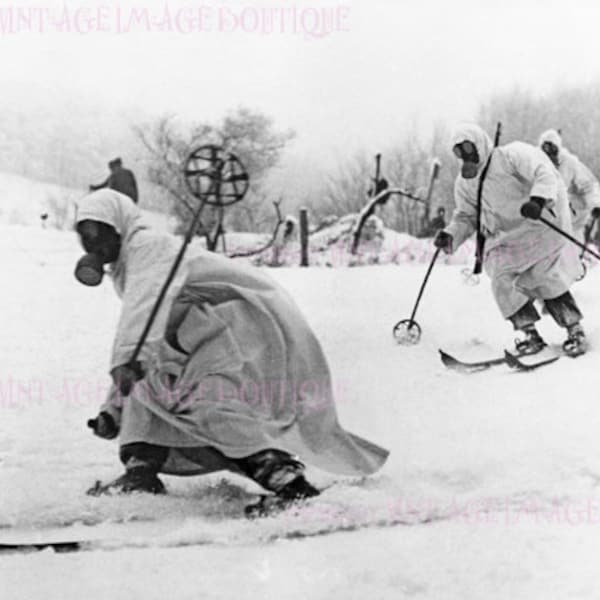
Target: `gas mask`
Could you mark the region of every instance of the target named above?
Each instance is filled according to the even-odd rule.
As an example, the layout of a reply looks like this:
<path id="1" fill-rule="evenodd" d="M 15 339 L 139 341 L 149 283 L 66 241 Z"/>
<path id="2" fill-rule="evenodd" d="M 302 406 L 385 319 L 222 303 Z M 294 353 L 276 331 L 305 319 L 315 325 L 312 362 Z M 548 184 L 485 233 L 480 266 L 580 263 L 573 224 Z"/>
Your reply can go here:
<path id="1" fill-rule="evenodd" d="M 96 286 L 101 283 L 104 275 L 104 264 L 115 262 L 118 258 L 121 245 L 121 237 L 111 225 L 99 221 L 89 220 L 83 220 L 77 224 L 77 231 L 86 254 L 78 260 L 75 269 L 75 277 L 81 283 L 88 286 Z"/>
<path id="2" fill-rule="evenodd" d="M 79 259 L 76 265 L 74 274 L 77 280 L 81 283 L 88 286 L 96 286 L 101 284 L 104 274 L 104 264 L 101 257 L 97 254 L 91 253 L 87 253 Z"/>
<path id="3" fill-rule="evenodd" d="M 553 164 L 557 167 L 559 166 L 559 148 L 553 143 L 549 141 L 545 141 L 541 147 L 545 154 L 549 157 Z"/>
<path id="4" fill-rule="evenodd" d="M 453 148 L 454 153 L 463 163 L 461 167 L 461 176 L 466 179 L 471 179 L 477 176 L 479 168 L 480 157 L 479 157 L 477 149 L 473 142 L 466 140 L 457 144 Z"/>

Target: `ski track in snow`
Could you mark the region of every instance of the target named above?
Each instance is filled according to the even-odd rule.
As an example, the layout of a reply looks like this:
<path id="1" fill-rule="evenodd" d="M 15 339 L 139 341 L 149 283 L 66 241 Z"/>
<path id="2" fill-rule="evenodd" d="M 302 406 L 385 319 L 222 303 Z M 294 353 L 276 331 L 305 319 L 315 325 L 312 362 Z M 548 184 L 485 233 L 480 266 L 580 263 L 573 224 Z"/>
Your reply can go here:
<path id="1" fill-rule="evenodd" d="M 1 229 L 0 252 L 4 283 L 1 304 L 3 343 L 0 349 L 0 541 L 18 530 L 34 536 L 39 529 L 66 526 L 79 533 L 120 532 L 109 561 L 123 579 L 128 571 L 115 565 L 119 558 L 132 565 L 143 559 L 123 546 L 152 546 L 152 563 L 163 552 L 175 552 L 185 565 L 197 550 L 172 547 L 210 544 L 215 554 L 206 562 L 216 569 L 256 545 L 268 564 L 270 584 L 285 578 L 286 562 L 275 551 L 301 563 L 312 574 L 310 596 L 294 595 L 293 588 L 275 597 L 324 597 L 333 589 L 345 589 L 348 599 L 369 589 L 381 591 L 379 597 L 461 598 L 526 597 L 598 597 L 600 590 L 593 577 L 576 586 L 560 559 L 569 547 L 582 560 L 598 543 L 593 529 L 600 513 L 600 412 L 597 406 L 597 349 L 600 345 L 599 269 L 594 269 L 573 290 L 583 309 L 591 351 L 576 360 L 561 358 L 556 364 L 530 374 L 514 373 L 505 367 L 467 376 L 444 369 L 437 352 L 439 347 L 465 360 L 487 359 L 512 346 L 512 332 L 497 313 L 486 277 L 477 288 L 463 284 L 459 266 L 436 265 L 417 316 L 424 333 L 419 346 L 396 346 L 390 333 L 396 321 L 409 317 L 426 265 L 420 264 L 349 268 L 277 269 L 270 273 L 292 292 L 321 339 L 333 371 L 340 419 L 344 427 L 391 449 L 390 460 L 378 475 L 364 480 L 337 480 L 324 472 L 308 472 L 325 493 L 303 506 L 272 518 L 251 522 L 239 517 L 243 506 L 260 490 L 251 481 L 221 473 L 202 478 L 165 478 L 170 495 L 92 498 L 83 493 L 97 479 L 115 477 L 120 471 L 116 443 L 97 439 L 85 428 L 86 419 L 95 415 L 108 385 L 108 356 L 120 307 L 110 284 L 89 290 L 76 283 L 71 271 L 80 252 L 73 234 L 14 226 Z M 12 576 L 37 563 L 43 573 L 55 560 L 86 561 L 42 552 L 36 557 L 0 557 L 11 598 L 36 597 L 36 586 Z M 238 598 L 257 593 L 255 578 L 267 568 L 259 560 L 254 571 L 238 572 Z M 549 343 L 561 343 L 564 334 L 545 316 L 539 330 Z M 151 599 L 163 588 L 148 582 L 128 583 Z M 280 538 L 311 536 L 338 529 L 356 531 L 320 539 L 284 540 Z M 329 564 L 311 556 L 311 548 L 329 558 Z M 219 577 L 202 567 L 207 582 Z M 478 595 L 469 595 L 468 581 Z"/>

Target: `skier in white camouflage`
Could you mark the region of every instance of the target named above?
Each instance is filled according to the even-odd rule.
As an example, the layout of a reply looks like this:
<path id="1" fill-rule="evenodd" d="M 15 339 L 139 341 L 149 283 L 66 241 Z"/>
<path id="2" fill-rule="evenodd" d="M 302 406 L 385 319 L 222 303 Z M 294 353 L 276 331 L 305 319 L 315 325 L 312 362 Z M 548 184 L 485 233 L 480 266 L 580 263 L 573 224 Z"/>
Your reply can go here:
<path id="1" fill-rule="evenodd" d="M 565 353 L 574 357 L 584 353 L 588 347 L 581 324 L 582 314 L 569 290 L 579 273 L 579 261 L 576 248 L 567 240 L 538 220 L 541 215 L 566 232 L 572 232 L 565 186 L 549 159 L 539 148 L 522 142 L 513 142 L 494 149 L 489 136 L 476 124 L 464 124 L 457 129 L 452 139 L 453 152 L 461 162 L 461 168 L 455 182 L 455 210 L 449 225 L 436 236 L 434 245 L 449 254 L 453 252 L 476 231 L 478 219 L 478 189 L 484 165 L 490 161 L 481 189 L 480 212 L 481 231 L 486 238 L 483 265 L 491 279 L 493 293 L 501 313 L 522 335 L 515 343 L 518 354 L 535 354 L 547 345 L 535 327 L 540 317 L 534 305 L 535 300 L 541 300 L 558 325 L 566 330 L 567 338 L 563 345 Z"/>
<path id="2" fill-rule="evenodd" d="M 540 136 L 539 145 L 547 155 L 558 170 L 566 186 L 572 219 L 573 234 L 579 241 L 584 242 L 586 237 L 585 231 L 589 229 L 591 234 L 592 223 L 600 217 L 600 184 L 589 168 L 582 163 L 579 158 L 567 150 L 563 145 L 561 135 L 555 129 L 549 129 Z"/>
<path id="3" fill-rule="evenodd" d="M 306 480 L 304 467 L 296 455 L 325 471 L 352 476 L 373 474 L 386 460 L 388 451 L 343 429 L 338 422 L 327 360 L 316 337 L 289 294 L 276 284 L 264 271 L 192 246 L 172 283 L 139 355 L 139 361 L 132 363 L 130 358 L 180 247 L 180 239 L 147 228 L 138 208 L 129 197 L 112 190 L 99 190 L 78 201 L 76 229 L 86 253 L 77 263 L 75 275 L 82 284 L 99 285 L 106 271 L 123 303 L 113 349 L 110 369 L 114 385 L 98 416 L 87 423 L 98 436 L 109 439 L 120 437 L 120 457 L 126 473 L 108 484 L 99 483 L 89 492 L 93 494 L 139 491 L 158 493 L 166 491 L 157 474 L 191 475 L 226 469 L 246 475 L 274 494 L 247 508 L 252 516 L 320 493 Z"/>

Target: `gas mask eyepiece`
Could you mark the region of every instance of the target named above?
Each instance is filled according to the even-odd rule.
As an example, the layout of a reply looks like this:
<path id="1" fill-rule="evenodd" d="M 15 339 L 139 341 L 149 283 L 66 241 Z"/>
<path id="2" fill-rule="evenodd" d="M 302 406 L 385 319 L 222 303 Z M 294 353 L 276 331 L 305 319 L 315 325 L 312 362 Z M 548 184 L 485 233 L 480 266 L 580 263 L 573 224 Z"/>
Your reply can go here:
<path id="1" fill-rule="evenodd" d="M 559 161 L 558 159 L 559 155 L 559 149 L 554 143 L 549 141 L 545 141 L 541 147 L 544 152 L 551 160 L 554 165 L 558 167 Z"/>
<path id="2" fill-rule="evenodd" d="M 480 158 L 475 144 L 467 140 L 457 144 L 453 148 L 453 152 L 463 163 L 461 169 L 462 176 L 467 179 L 472 179 L 477 175 Z"/>

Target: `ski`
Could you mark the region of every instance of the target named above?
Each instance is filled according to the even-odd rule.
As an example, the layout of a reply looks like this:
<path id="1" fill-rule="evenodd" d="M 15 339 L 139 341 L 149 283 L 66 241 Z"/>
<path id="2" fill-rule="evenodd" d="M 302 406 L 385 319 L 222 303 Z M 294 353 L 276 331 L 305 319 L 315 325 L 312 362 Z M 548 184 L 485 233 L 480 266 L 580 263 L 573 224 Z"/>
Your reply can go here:
<path id="1" fill-rule="evenodd" d="M 472 373 L 486 370 L 493 366 L 504 364 L 506 363 L 506 357 L 498 358 L 475 362 L 464 362 L 457 359 L 451 355 L 440 349 L 439 350 L 440 356 L 443 363 L 446 367 L 459 372 Z"/>
<path id="2" fill-rule="evenodd" d="M 13 539 L 0 541 L 0 556 L 11 554 L 26 554 L 51 550 L 57 553 L 101 551 L 118 551 L 129 548 L 169 548 L 203 546 L 219 547 L 228 543 L 219 536 L 210 536 L 202 535 L 202 524 L 198 523 L 199 535 L 197 539 L 184 539 L 180 541 L 167 538 L 163 540 L 152 533 L 145 535 L 133 535 L 126 530 L 120 533 L 116 532 L 105 536 L 97 535 L 79 535 L 69 539 L 52 539 L 53 532 L 47 540 L 42 540 L 43 532 L 39 532 L 36 540 L 19 539 L 13 535 Z M 268 528 L 264 530 L 264 535 L 260 535 L 260 522 L 264 517 L 258 520 L 256 531 L 259 535 L 256 539 L 257 543 L 276 543 L 282 540 L 296 540 L 322 537 L 339 533 L 354 532 L 369 529 L 383 529 L 395 527 L 414 527 L 427 525 L 450 519 L 454 516 L 454 512 L 432 511 L 425 514 L 408 512 L 397 516 L 384 516 L 371 520 L 352 522 L 342 518 L 331 522 L 323 522 L 322 518 L 315 521 L 300 521 L 299 525 L 293 526 L 293 522 L 285 521 L 281 531 L 274 532 Z M 267 517 L 271 519 L 276 518 L 281 514 L 285 515 L 285 511 Z M 302 516 L 301 507 L 295 507 L 296 514 Z"/>
<path id="3" fill-rule="evenodd" d="M 560 355 L 555 356 L 530 364 L 523 363 L 518 356 L 511 353 L 505 350 L 505 359 L 506 363 L 509 367 L 517 370 L 522 372 L 526 372 L 531 371 L 536 369 L 553 363 L 557 361 L 560 357 Z"/>
<path id="4" fill-rule="evenodd" d="M 57 542 L 53 541 L 41 542 L 26 542 L 4 543 L 0 543 L 0 555 L 4 553 L 28 552 L 43 551 L 41 550 L 51 549 L 58 553 L 76 552 L 84 549 L 89 542 L 78 540 L 70 540 Z"/>
<path id="5" fill-rule="evenodd" d="M 505 350 L 503 357 L 474 362 L 465 362 L 457 359 L 451 355 L 440 349 L 439 351 L 442 362 L 448 368 L 458 372 L 469 373 L 474 373 L 489 369 L 494 366 L 505 364 L 516 371 L 525 372 L 531 371 L 543 366 L 556 362 L 561 356 L 556 356 L 534 363 L 528 364 L 521 361 L 522 355 L 513 354 Z"/>

